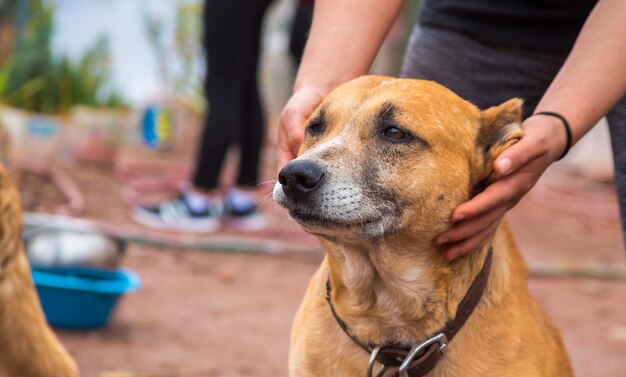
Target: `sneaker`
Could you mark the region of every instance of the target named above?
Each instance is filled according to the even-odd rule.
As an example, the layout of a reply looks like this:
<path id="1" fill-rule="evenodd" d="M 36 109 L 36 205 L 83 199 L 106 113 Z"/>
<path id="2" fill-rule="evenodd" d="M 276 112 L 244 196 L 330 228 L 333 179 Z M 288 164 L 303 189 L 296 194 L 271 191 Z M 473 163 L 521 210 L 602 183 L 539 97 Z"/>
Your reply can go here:
<path id="1" fill-rule="evenodd" d="M 186 194 L 182 193 L 177 197 L 154 207 L 134 206 L 132 213 L 132 218 L 137 222 L 148 227 L 164 230 L 176 231 L 187 233 L 203 233 L 214 232 L 220 228 L 220 216 L 223 211 L 223 206 L 219 203 L 207 201 L 204 206 L 199 206 L 188 198 Z"/>
<path id="2" fill-rule="evenodd" d="M 227 191 L 225 196 L 223 218 L 224 223 L 229 227 L 241 230 L 246 230 L 250 231 L 259 230 L 265 227 L 266 222 L 262 215 L 259 213 L 256 198 L 254 194 L 233 188 Z"/>

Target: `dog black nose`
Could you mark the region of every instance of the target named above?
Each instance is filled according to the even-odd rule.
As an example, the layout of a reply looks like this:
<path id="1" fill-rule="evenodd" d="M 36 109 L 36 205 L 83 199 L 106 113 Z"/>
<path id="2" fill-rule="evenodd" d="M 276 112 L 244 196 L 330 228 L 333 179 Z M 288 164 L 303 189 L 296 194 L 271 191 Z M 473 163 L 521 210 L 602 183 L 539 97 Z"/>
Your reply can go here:
<path id="1" fill-rule="evenodd" d="M 279 172 L 278 179 L 286 196 L 293 200 L 299 200 L 304 199 L 307 195 L 318 187 L 323 178 L 324 174 L 320 166 L 311 161 L 303 160 L 300 161 L 297 160 L 290 162 Z"/>

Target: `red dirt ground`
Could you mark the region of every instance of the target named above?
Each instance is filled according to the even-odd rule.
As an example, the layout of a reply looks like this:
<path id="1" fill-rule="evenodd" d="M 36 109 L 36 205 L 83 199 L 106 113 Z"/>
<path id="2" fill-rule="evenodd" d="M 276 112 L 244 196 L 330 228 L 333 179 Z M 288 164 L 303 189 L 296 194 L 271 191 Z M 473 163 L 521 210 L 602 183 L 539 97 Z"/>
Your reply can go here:
<path id="1" fill-rule="evenodd" d="M 100 330 L 84 332 L 59 330 L 60 338 L 78 361 L 85 377 L 110 376 L 190 377 L 201 376 L 286 376 L 286 369 L 290 324 L 309 280 L 321 258 L 321 254 L 295 253 L 280 255 L 249 255 L 187 250 L 173 248 L 159 249 L 133 244 L 123 262 L 124 266 L 134 269 L 143 278 L 143 288 L 123 299 L 109 326 Z M 626 374 L 626 282 L 585 279 L 530 279 L 530 289 L 561 330 L 579 377 L 618 377 Z M 531 194 L 509 214 L 508 220 L 522 251 L 529 262 L 563 263 L 568 262 L 599 261 L 611 264 L 625 264 L 620 226 L 615 217 L 615 201 L 610 184 L 600 198 L 608 203 L 608 213 L 570 213 L 539 194 Z M 84 191 L 87 199 L 86 216 L 112 221 L 135 229 L 119 196 L 120 184 L 114 179 L 109 169 L 74 167 L 67 169 Z M 285 215 L 270 200 L 262 210 L 282 233 L 301 243 L 315 248 L 315 242 L 288 222 Z M 559 172 L 547 176 L 559 177 Z"/>

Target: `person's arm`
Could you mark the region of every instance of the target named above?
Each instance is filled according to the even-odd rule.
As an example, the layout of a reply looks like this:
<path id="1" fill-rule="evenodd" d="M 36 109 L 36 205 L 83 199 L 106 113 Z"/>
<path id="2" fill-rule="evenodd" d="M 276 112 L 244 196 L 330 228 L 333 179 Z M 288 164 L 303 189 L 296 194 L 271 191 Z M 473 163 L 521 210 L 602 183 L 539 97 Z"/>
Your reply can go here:
<path id="1" fill-rule="evenodd" d="M 331 91 L 340 84 L 367 73 L 381 45 L 403 4 L 403 0 L 344 0 L 340 1 L 326 0 L 315 1 L 313 21 L 310 33 L 294 87 L 294 93 L 283 110 L 281 117 L 278 137 L 279 157 L 279 168 L 296 156 L 304 135 L 304 123 L 319 102 Z"/>
<path id="2" fill-rule="evenodd" d="M 568 58 L 539 103 L 535 112 L 550 111 L 563 115 L 571 125 L 574 143 L 593 127 L 626 93 L 626 2 L 622 0 L 601 0 L 589 16 Z M 522 125 L 525 135 L 518 143 L 502 153 L 493 165 L 502 178 L 490 186 L 482 193 L 456 208 L 452 215 L 453 227 L 439 236 L 436 241 L 441 244 L 446 244 L 445 252 L 449 260 L 484 245 L 495 231 L 505 212 L 512 207 L 531 189 L 547 167 L 559 157 L 565 148 L 566 135 L 561 121 L 551 116 L 538 115 L 528 118 Z"/>

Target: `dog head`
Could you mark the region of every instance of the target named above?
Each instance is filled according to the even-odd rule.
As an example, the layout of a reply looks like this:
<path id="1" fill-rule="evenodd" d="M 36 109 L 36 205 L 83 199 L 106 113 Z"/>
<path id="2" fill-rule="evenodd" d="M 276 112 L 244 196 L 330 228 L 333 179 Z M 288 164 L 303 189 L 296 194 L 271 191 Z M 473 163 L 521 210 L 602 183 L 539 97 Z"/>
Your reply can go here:
<path id="1" fill-rule="evenodd" d="M 290 216 L 308 232 L 322 237 L 336 239 L 365 239 L 379 238 L 400 232 L 409 232 L 430 240 L 449 226 L 450 214 L 457 205 L 467 200 L 494 178 L 493 161 L 503 150 L 517 141 L 523 135 L 520 128 L 521 100 L 515 99 L 483 111 L 435 82 L 374 76 L 365 76 L 342 85 L 323 100 L 307 121 L 304 142 L 298 157 L 282 169 L 273 193 L 275 200 L 289 211 Z"/>

